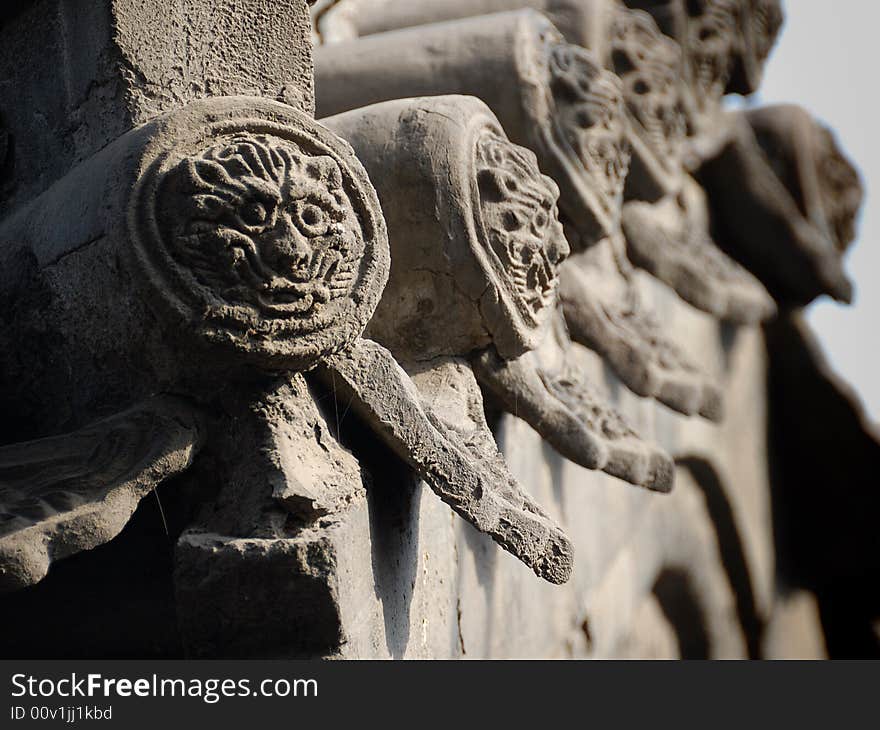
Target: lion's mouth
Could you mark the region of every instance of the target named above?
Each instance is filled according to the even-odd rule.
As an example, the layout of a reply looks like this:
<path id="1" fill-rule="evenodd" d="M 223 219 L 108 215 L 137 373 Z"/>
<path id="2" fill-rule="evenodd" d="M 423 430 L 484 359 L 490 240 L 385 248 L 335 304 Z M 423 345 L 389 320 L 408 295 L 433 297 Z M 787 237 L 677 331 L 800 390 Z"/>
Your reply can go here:
<path id="1" fill-rule="evenodd" d="M 238 258 L 236 269 L 242 278 L 250 284 L 258 304 L 267 314 L 280 316 L 309 315 L 332 300 L 345 295 L 349 289 L 353 278 L 352 266 L 338 250 L 313 250 L 311 254 L 281 271 L 265 262 L 254 249 L 248 247 L 241 249 L 243 255 Z"/>
<path id="2" fill-rule="evenodd" d="M 536 325 L 540 320 L 542 313 L 555 302 L 557 283 L 557 277 L 554 268 L 543 254 L 537 253 L 526 261 L 511 256 L 508 268 L 508 273 L 515 289 L 524 314 Z"/>

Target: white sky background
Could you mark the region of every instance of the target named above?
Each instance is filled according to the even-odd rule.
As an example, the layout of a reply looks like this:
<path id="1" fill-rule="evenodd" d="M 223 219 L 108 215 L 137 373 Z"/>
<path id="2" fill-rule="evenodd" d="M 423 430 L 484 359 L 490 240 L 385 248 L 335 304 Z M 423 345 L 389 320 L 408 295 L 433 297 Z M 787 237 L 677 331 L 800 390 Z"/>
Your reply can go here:
<path id="1" fill-rule="evenodd" d="M 866 192 L 857 238 L 848 254 L 847 269 L 857 288 L 853 306 L 839 305 L 824 297 L 812 303 L 808 319 L 817 332 L 832 365 L 858 391 L 871 418 L 880 421 L 880 266 L 880 212 L 873 196 L 880 186 L 880 105 L 877 98 L 880 91 L 877 76 L 880 69 L 880 2 L 876 0 L 785 0 L 786 23 L 768 63 L 762 87 L 751 103 L 795 102 L 805 107 L 834 130 L 842 148 L 860 170 Z"/>

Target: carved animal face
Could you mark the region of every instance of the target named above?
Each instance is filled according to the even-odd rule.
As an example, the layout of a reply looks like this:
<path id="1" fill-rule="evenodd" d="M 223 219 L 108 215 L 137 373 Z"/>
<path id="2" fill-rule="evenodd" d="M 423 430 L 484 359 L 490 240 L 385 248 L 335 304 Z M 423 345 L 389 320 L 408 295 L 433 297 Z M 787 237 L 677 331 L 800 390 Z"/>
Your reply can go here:
<path id="1" fill-rule="evenodd" d="M 629 146 L 626 140 L 623 120 L 625 111 L 620 81 L 612 74 L 603 70 L 586 50 L 576 46 L 560 43 L 551 47 L 548 60 L 552 93 L 556 109 L 556 121 L 565 139 L 600 187 L 604 204 L 609 209 L 616 208 L 622 196 L 623 186 L 629 163 Z"/>
<path id="2" fill-rule="evenodd" d="M 559 190 L 554 181 L 540 173 L 535 155 L 531 151 L 515 145 L 491 130 L 487 130 L 478 138 L 476 150 L 477 182 L 479 194 L 481 227 L 497 264 L 496 276 L 509 283 L 512 296 L 522 317 L 533 326 L 540 324 L 556 302 L 557 266 L 570 252 L 558 218 L 557 203 Z"/>
<path id="3" fill-rule="evenodd" d="M 688 17 L 686 45 L 692 69 L 692 83 L 698 104 L 702 106 L 716 102 L 722 97 L 732 70 L 732 62 L 737 42 L 738 15 L 741 11 L 739 0 L 686 0 L 685 4 Z"/>
<path id="4" fill-rule="evenodd" d="M 626 105 L 650 147 L 660 160 L 676 166 L 686 130 L 686 124 L 677 81 L 681 60 L 677 44 L 661 35 L 653 20 L 646 12 L 629 10 L 620 7 L 615 14 L 612 30 L 612 63 L 614 72 L 621 78 Z"/>
<path id="5" fill-rule="evenodd" d="M 356 263 L 364 251 L 338 163 L 330 156 L 307 156 L 291 145 L 264 135 L 239 135 L 209 148 L 198 156 L 185 158 L 166 176 L 165 188 L 169 249 L 176 262 L 190 271 L 197 282 L 223 305 L 254 307 L 262 316 L 308 318 L 317 315 L 331 300 L 348 295 L 355 276 Z"/>

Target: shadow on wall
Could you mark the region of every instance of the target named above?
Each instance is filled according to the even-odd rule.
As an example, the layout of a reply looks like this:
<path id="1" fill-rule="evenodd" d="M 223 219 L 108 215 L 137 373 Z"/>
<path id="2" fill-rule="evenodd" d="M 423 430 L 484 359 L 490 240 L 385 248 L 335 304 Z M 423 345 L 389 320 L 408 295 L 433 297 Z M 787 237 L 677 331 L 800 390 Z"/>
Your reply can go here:
<path id="1" fill-rule="evenodd" d="M 54 564 L 47 578 L 34 586 L 0 597 L 0 625 L 6 627 L 0 639 L 0 658 L 26 657 L 37 659 L 121 659 L 135 656 L 146 659 L 183 658 L 183 650 L 176 617 L 172 576 L 173 545 L 192 515 L 186 498 L 188 474 L 162 484 L 157 495 L 150 495 L 142 501 L 125 529 L 113 540 L 97 548 L 73 556 Z"/>
<path id="2" fill-rule="evenodd" d="M 410 616 L 419 559 L 419 509 L 417 480 L 410 469 L 399 460 L 351 410 L 351 403 L 334 402 L 335 397 L 327 388 L 312 382 L 318 393 L 319 406 L 333 412 L 333 418 L 328 418 L 328 424 L 336 420 L 337 428 L 334 436 L 355 454 L 364 474 L 369 475 L 367 494 L 370 524 L 371 559 L 376 593 L 382 604 L 386 646 L 389 656 L 394 659 L 403 659 L 410 639 Z"/>
<path id="3" fill-rule="evenodd" d="M 745 637 L 749 658 L 760 658 L 764 626 L 758 614 L 752 582 L 746 558 L 744 545 L 736 525 L 733 510 L 720 476 L 710 462 L 700 457 L 688 456 L 676 460 L 677 466 L 688 470 L 705 498 L 706 505 L 719 546 L 723 567 L 736 599 L 737 614 Z"/>
<path id="4" fill-rule="evenodd" d="M 779 579 L 789 586 L 813 591 L 817 599 L 830 658 L 880 658 L 880 642 L 875 627 L 880 611 L 880 532 L 876 529 L 880 511 L 878 472 L 880 465 L 880 430 L 868 421 L 856 394 L 831 371 L 800 310 L 785 313 L 764 328 L 768 355 L 768 432 L 776 549 Z"/>
<path id="5" fill-rule="evenodd" d="M 659 576 L 652 589 L 663 613 L 671 625 L 677 640 L 680 659 L 707 659 L 711 657 L 710 641 L 703 614 L 691 585 L 689 577 L 685 571 L 677 569 L 665 569 Z"/>

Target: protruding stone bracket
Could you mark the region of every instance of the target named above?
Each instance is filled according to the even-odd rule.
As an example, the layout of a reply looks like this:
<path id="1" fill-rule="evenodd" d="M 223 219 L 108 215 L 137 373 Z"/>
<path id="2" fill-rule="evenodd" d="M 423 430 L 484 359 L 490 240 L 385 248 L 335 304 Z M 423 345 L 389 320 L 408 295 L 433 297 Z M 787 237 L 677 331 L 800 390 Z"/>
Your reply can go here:
<path id="1" fill-rule="evenodd" d="M 534 348 L 543 338 L 557 299 L 557 264 L 568 255 L 568 247 L 557 214 L 558 189 L 552 180 L 540 173 L 534 153 L 509 142 L 500 124 L 484 103 L 472 97 L 442 96 L 385 102 L 324 119 L 323 123 L 352 144 L 375 183 L 384 209 L 394 264 L 383 296 L 366 334 L 390 349 L 399 360 L 422 360 L 444 355 L 461 356 L 492 341 L 507 358 Z M 391 151 L 387 139 L 398 141 Z"/>
<path id="2" fill-rule="evenodd" d="M 336 43 L 383 32 L 527 8 L 542 12 L 555 25 L 567 43 L 587 49 L 604 65 L 621 77 L 630 118 L 627 131 L 634 156 L 626 182 L 626 196 L 653 201 L 676 188 L 685 131 L 685 121 L 678 80 L 681 67 L 681 54 L 676 43 L 662 35 L 649 14 L 624 8 L 614 0 L 433 0 L 415 3 L 398 0 L 342 0 L 322 10 L 316 20 L 326 43 Z"/>
<path id="3" fill-rule="evenodd" d="M 498 367 L 474 363 L 480 380 L 491 379 L 499 388 L 516 387 L 499 374 L 533 361 L 528 353 L 550 340 L 547 324 L 559 325 L 556 266 L 568 252 L 554 204 L 559 191 L 553 182 L 540 174 L 534 154 L 507 141 L 495 118 L 483 103 L 471 97 L 447 96 L 384 102 L 322 120 L 351 143 L 376 184 L 386 214 L 393 264 L 388 285 L 367 333 L 388 348 L 411 376 L 424 397 L 440 403 L 421 386 L 438 378 L 414 375 L 476 350 L 491 353 Z M 639 483 L 656 479 L 666 489 L 658 460 L 630 429 L 616 441 L 612 454 L 603 444 L 614 423 L 626 428 L 598 394 L 574 378 L 574 366 L 565 377 L 555 377 L 550 369 L 543 370 L 548 382 L 535 387 L 539 372 L 534 361 L 526 395 L 538 410 L 564 411 L 583 433 L 576 446 L 549 421 L 541 432 L 570 446 L 561 450 L 588 468 L 608 468 L 609 472 Z M 487 317 L 486 302 L 504 302 L 503 317 Z M 393 155 L 388 153 L 386 139 L 400 140 Z M 594 413 L 582 405 L 589 400 Z M 491 443 L 488 432 L 480 440 Z M 518 396 L 509 391 L 511 402 Z"/>
<path id="4" fill-rule="evenodd" d="M 658 321 L 644 308 L 637 291 L 621 266 L 624 257 L 618 249 L 624 244 L 610 240 L 584 253 L 573 257 L 562 266 L 560 294 L 568 326 L 573 340 L 594 350 L 607 360 L 625 385 L 638 395 L 653 398 L 673 409 L 686 415 L 698 414 L 711 420 L 720 420 L 722 413 L 722 395 L 720 387 L 704 374 L 663 331 Z"/>
<path id="5" fill-rule="evenodd" d="M 407 462 L 444 501 L 479 530 L 488 534 L 497 542 L 531 568 L 539 576 L 553 583 L 564 583 L 570 575 L 572 567 L 572 546 L 562 531 L 533 500 L 504 474 L 498 471 L 498 461 L 475 458 L 474 453 L 461 443 L 459 435 L 423 407 L 421 394 L 386 349 L 364 338 L 345 351 L 327 358 L 317 370 L 328 383 L 332 377 L 337 391 L 352 402 L 352 409 L 362 417 L 400 458 Z M 477 412 L 469 408 L 472 418 Z"/>
<path id="6" fill-rule="evenodd" d="M 54 562 L 108 542 L 121 532 L 142 499 L 161 483 L 186 469 L 201 446 L 203 434 L 200 415 L 182 400 L 161 396 L 74 432 L 0 448 L 0 592 L 12 591 L 38 583 L 45 577 Z"/>
<path id="7" fill-rule="evenodd" d="M 390 99 L 443 94 L 469 94 L 483 99 L 496 115 L 512 141 L 536 152 L 541 169 L 560 185 L 560 206 L 586 246 L 618 228 L 624 181 L 629 163 L 628 131 L 620 80 L 602 67 L 598 58 L 582 48 L 567 43 L 546 17 L 532 10 L 522 10 L 377 34 L 351 42 L 319 47 L 315 55 L 318 116 L 326 116 Z M 499 84 L 500 76 L 510 80 Z"/>
<path id="8" fill-rule="evenodd" d="M 864 193 L 857 171 L 839 149 L 832 134 L 800 107 L 783 105 L 733 115 L 735 134 L 718 154 L 706 160 L 697 174 L 707 191 L 721 245 L 758 276 L 779 301 L 803 305 L 824 292 L 845 303 L 852 299 L 852 285 L 843 269 L 842 256 L 855 234 L 855 221 Z M 742 181 L 736 186 L 728 185 L 731 178 Z"/>
<path id="9" fill-rule="evenodd" d="M 673 460 L 659 447 L 643 440 L 608 402 L 607 397 L 584 376 L 572 344 L 565 333 L 560 311 L 557 326 L 538 351 L 528 353 L 514 360 L 502 360 L 492 347 L 473 355 L 472 361 L 477 378 L 483 387 L 505 411 L 526 421 L 564 457 L 588 469 L 601 470 L 634 485 L 661 492 L 668 492 L 673 486 Z"/>
<path id="10" fill-rule="evenodd" d="M 634 263 L 671 287 L 685 302 L 722 320 L 737 324 L 754 324 L 765 320 L 775 314 L 776 308 L 772 298 L 757 278 L 719 249 L 709 234 L 709 216 L 705 194 L 693 179 L 687 177 L 680 193 L 653 204 L 636 201 L 625 203 L 623 211 L 623 229 L 626 239 L 628 256 Z"/>

